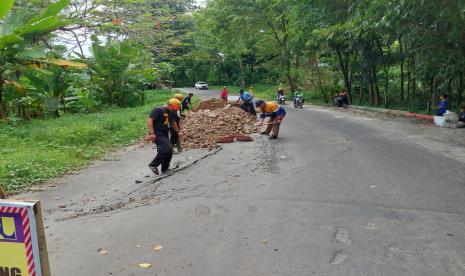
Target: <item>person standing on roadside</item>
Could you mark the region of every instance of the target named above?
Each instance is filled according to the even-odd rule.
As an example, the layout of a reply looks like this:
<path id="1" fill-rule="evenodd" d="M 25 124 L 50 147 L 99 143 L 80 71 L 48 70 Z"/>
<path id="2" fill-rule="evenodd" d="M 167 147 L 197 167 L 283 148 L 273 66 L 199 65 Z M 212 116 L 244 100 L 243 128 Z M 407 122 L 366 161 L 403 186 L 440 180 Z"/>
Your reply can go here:
<path id="1" fill-rule="evenodd" d="M 228 99 L 228 96 L 229 92 L 226 86 L 224 86 L 220 94 L 220 98 L 225 101 L 229 100 Z"/>
<path id="2" fill-rule="evenodd" d="M 149 132 L 149 139 L 157 145 L 157 155 L 148 166 L 156 175 L 160 175 L 158 168 L 161 164 L 161 170 L 162 174 L 170 173 L 170 169 L 169 169 L 173 153 L 169 137 L 170 128 L 175 130 L 180 138 L 183 136 L 174 118 L 174 113 L 180 110 L 180 104 L 178 99 L 170 99 L 168 103 L 165 106 L 153 109 L 150 114 L 147 120 L 147 125 Z"/>
<path id="3" fill-rule="evenodd" d="M 253 96 L 254 96 L 254 89 L 252 86 L 250 87 L 248 92 Z"/>

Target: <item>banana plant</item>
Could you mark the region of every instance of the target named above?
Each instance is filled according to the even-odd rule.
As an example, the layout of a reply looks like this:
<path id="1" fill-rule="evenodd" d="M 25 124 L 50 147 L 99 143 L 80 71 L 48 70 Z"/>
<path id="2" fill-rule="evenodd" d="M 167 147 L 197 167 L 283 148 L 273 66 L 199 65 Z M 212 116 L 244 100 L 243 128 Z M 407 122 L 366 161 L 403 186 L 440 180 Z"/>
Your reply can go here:
<path id="1" fill-rule="evenodd" d="M 93 58 L 90 63 L 90 67 L 93 73 L 94 81 L 101 89 L 104 92 L 103 97 L 104 102 L 111 104 L 115 104 L 121 107 L 125 107 L 127 103 L 126 100 L 130 89 L 126 89 L 128 82 L 128 74 L 134 66 L 135 59 L 139 54 L 137 48 L 128 41 L 115 41 L 110 37 L 107 38 L 106 42 L 103 46 L 99 40 L 95 35 L 91 38 L 93 42 L 92 47 Z"/>
<path id="2" fill-rule="evenodd" d="M 0 3 L 0 118 L 6 119 L 7 115 L 7 106 L 4 100 L 4 85 L 8 83 L 9 77 L 17 75 L 19 71 L 11 70 L 19 63 L 23 63 L 28 60 L 32 61 L 35 59 L 45 58 L 45 53 L 33 47 L 36 36 L 45 34 L 67 25 L 71 22 L 59 13 L 69 5 L 70 0 L 60 0 L 54 3 L 37 15 L 29 19 L 26 19 L 26 12 L 24 9 L 12 10 L 16 0 L 1 0 Z"/>

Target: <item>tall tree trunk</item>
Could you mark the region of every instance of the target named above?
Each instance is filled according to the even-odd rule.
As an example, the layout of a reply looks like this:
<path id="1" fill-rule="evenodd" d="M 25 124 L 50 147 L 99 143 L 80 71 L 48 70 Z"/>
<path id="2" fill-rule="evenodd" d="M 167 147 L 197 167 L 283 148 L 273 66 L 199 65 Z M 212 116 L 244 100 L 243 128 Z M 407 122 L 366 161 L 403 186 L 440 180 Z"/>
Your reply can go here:
<path id="1" fill-rule="evenodd" d="M 287 79 L 292 95 L 293 97 L 294 95 L 294 93 L 296 90 L 297 89 L 295 80 L 292 77 L 291 68 L 291 64 L 289 58 L 289 53 L 287 53 L 287 50 L 283 50 L 286 51 L 283 55 L 283 63 L 285 67 L 285 75 Z"/>
<path id="2" fill-rule="evenodd" d="M 430 81 L 430 87 L 431 103 L 431 107 L 435 107 L 437 102 L 436 101 L 437 96 L 436 95 L 436 77 L 433 76 Z"/>
<path id="3" fill-rule="evenodd" d="M 344 81 L 345 89 L 350 100 L 351 96 L 351 85 L 349 75 L 348 60 L 345 60 L 343 56 L 342 52 L 339 46 L 338 45 L 335 49 L 338 59 L 340 69 L 343 76 Z"/>
<path id="4" fill-rule="evenodd" d="M 319 65 L 319 59 L 316 53 L 315 55 L 315 59 L 314 59 L 316 71 L 317 71 L 318 81 L 318 86 L 322 97 L 326 100 L 327 98 L 326 93 L 325 93 L 322 81 L 320 68 Z"/>
<path id="5" fill-rule="evenodd" d="M 378 81 L 376 70 L 376 65 L 372 64 L 371 64 L 370 68 L 371 68 L 372 82 L 373 101 L 373 105 L 378 106 L 380 105 L 380 97 Z"/>
<path id="6" fill-rule="evenodd" d="M 373 86 L 371 80 L 371 76 L 370 79 L 368 81 L 368 89 L 369 101 L 369 105 L 373 106 L 374 104 L 374 93 Z"/>
<path id="7" fill-rule="evenodd" d="M 388 103 L 388 96 L 389 80 L 389 69 L 391 68 L 387 67 L 386 71 L 385 69 L 386 78 L 384 88 L 384 107 L 386 107 L 387 109 Z"/>
<path id="8" fill-rule="evenodd" d="M 0 117 L 1 119 L 5 119 L 7 118 L 7 114 L 6 105 L 4 102 L 3 94 L 4 90 L 3 83 L 3 75 L 0 74 Z"/>
<path id="9" fill-rule="evenodd" d="M 417 55 L 413 54 L 412 59 L 412 97 L 414 97 L 415 99 L 417 87 L 416 74 L 417 76 L 416 67 L 416 56 Z"/>
<path id="10" fill-rule="evenodd" d="M 448 81 L 448 88 L 449 104 L 449 108 L 452 108 L 453 101 L 452 90 L 452 79 L 451 77 Z"/>
<path id="11" fill-rule="evenodd" d="M 403 49 L 402 36 L 399 36 L 399 47 L 401 59 L 400 70 L 400 98 L 402 102 L 404 99 L 404 53 Z"/>
<path id="12" fill-rule="evenodd" d="M 459 106 L 462 104 L 462 100 L 464 91 L 464 88 L 463 73 L 461 72 L 460 71 L 459 78 L 457 86 L 457 93 L 458 97 L 457 98 L 457 102 Z"/>
<path id="13" fill-rule="evenodd" d="M 241 58 L 238 59 L 238 60 L 240 71 L 240 75 L 241 85 L 244 90 L 246 86 L 245 78 L 245 75 L 243 63 Z"/>
<path id="14" fill-rule="evenodd" d="M 409 59 L 408 63 L 407 76 L 407 102 L 410 103 L 410 99 L 411 83 L 411 63 Z"/>

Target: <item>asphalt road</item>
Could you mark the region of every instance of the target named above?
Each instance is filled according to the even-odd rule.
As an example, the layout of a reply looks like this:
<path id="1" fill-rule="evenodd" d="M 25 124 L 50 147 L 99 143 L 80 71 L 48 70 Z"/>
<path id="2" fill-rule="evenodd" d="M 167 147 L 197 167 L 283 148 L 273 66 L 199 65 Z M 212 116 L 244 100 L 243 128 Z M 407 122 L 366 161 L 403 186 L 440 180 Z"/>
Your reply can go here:
<path id="1" fill-rule="evenodd" d="M 45 200 L 47 232 L 53 275 L 329 275 L 465 275 L 465 195 L 464 164 L 431 147 L 425 147 L 429 140 L 419 134 L 413 139 L 402 131 L 402 127 L 382 120 L 313 107 L 300 110 L 287 107 L 288 114 L 284 121 L 280 138 L 274 142 L 260 136 L 252 143 L 226 145 L 223 150 L 168 178 L 152 183 L 144 178 L 143 188 L 135 188 L 125 196 L 131 204 L 111 208 L 73 218 L 64 216 L 73 212 L 72 208 L 61 210 L 52 198 L 56 197 L 66 203 L 67 195 L 79 193 L 88 197 L 95 188 L 90 185 L 75 185 L 84 177 L 105 173 L 124 174 L 127 184 L 147 173 L 146 168 L 151 149 L 139 149 L 121 155 L 117 160 L 91 167 L 74 176 L 62 180 L 53 191 L 42 191 L 31 195 Z M 124 182 L 102 176 L 96 186 L 107 187 L 108 191 L 124 186 Z M 203 97 L 218 96 L 216 91 L 196 92 Z M 91 202 L 109 202 L 112 198 L 102 195 Z M 150 263 L 153 267 L 146 269 L 138 267 L 138 263 Z M 160 251 L 153 250 L 156 245 L 164 246 Z M 98 249 L 106 250 L 108 254 L 98 254 Z"/>

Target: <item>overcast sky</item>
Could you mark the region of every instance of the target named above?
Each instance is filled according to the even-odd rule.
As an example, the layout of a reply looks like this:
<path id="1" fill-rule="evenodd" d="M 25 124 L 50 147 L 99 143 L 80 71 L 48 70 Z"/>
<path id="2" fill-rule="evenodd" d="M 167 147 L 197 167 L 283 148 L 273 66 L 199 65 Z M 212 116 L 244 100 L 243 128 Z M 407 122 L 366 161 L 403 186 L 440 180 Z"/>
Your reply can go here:
<path id="1" fill-rule="evenodd" d="M 205 4 L 205 0 L 196 0 L 196 4 L 202 6 L 206 5 Z"/>

